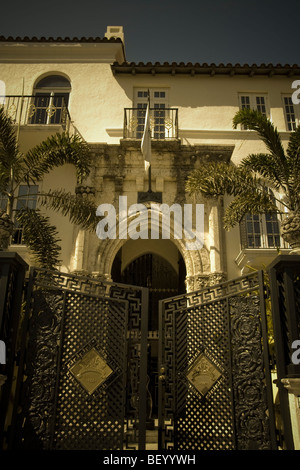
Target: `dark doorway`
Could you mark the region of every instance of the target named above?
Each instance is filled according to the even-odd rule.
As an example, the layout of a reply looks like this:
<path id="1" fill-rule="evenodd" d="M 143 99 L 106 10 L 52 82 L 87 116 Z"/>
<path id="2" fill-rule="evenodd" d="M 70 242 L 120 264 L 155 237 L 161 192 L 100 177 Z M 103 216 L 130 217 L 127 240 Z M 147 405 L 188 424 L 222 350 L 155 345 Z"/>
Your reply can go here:
<path id="1" fill-rule="evenodd" d="M 140 256 L 135 259 L 122 270 L 122 248 L 115 258 L 112 269 L 112 277 L 114 282 L 119 282 L 149 288 L 149 294 L 148 349 L 148 368 L 149 382 L 148 387 L 151 397 L 151 419 L 157 418 L 158 408 L 158 338 L 159 318 L 158 314 L 159 308 L 159 300 L 164 299 L 185 293 L 185 282 L 186 272 L 184 260 L 178 251 L 178 269 L 176 270 L 169 261 L 157 254 L 153 253 L 147 253 Z"/>

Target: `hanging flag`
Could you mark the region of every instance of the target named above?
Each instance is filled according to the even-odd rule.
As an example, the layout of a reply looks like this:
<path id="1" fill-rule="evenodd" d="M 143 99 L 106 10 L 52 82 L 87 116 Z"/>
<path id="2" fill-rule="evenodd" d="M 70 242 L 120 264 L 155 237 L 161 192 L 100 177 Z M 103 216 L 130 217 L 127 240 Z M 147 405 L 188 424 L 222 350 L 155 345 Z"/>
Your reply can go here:
<path id="1" fill-rule="evenodd" d="M 145 119 L 144 131 L 141 143 L 141 150 L 144 158 L 145 170 L 146 171 L 148 170 L 151 164 L 151 140 L 150 119 L 150 105 L 149 92 L 148 94 L 148 101 L 146 110 Z"/>

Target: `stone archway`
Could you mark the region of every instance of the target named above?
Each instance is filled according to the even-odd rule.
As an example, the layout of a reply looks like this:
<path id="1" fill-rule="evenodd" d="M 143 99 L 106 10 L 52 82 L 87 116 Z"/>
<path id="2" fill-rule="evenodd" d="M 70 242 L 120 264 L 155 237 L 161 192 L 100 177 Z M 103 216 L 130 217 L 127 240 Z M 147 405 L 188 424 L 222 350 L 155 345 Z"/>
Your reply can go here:
<path id="1" fill-rule="evenodd" d="M 187 250 L 184 239 L 178 239 L 174 238 L 174 231 L 171 226 L 170 234 L 170 238 L 169 242 L 175 246 L 183 258 L 186 270 L 186 291 L 190 292 L 211 283 L 210 261 L 208 249 L 204 246 L 199 250 Z M 95 248 L 94 263 L 94 274 L 105 278 L 112 281 L 112 269 L 115 258 L 120 249 L 130 240 L 121 237 L 114 239 L 99 240 Z M 152 208 L 148 207 L 148 218 L 144 219 L 141 229 L 145 229 L 146 225 L 150 219 Z M 157 225 L 156 229 L 161 230 L 161 221 L 156 218 L 154 220 Z M 116 230 L 118 234 L 120 226 L 117 219 Z M 146 241 L 138 239 L 132 242 Z M 128 218 L 129 223 L 134 216 Z"/>

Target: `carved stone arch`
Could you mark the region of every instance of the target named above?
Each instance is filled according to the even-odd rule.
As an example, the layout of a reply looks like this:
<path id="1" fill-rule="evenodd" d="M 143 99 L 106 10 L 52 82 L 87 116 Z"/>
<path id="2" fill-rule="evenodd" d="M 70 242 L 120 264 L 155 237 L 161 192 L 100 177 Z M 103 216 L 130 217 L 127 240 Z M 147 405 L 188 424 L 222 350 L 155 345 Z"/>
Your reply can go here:
<path id="1" fill-rule="evenodd" d="M 170 241 L 176 246 L 184 261 L 186 269 L 186 283 L 187 291 L 193 290 L 197 286 L 195 282 L 197 278 L 206 278 L 209 274 L 209 256 L 206 248 L 204 247 L 200 250 L 187 250 L 184 239 L 178 239 L 174 238 L 174 232 L 171 226 L 170 235 Z M 120 223 L 117 216 L 116 229 L 116 239 L 111 239 L 99 240 L 95 255 L 95 270 L 99 276 L 111 280 L 111 274 L 113 263 L 117 254 L 121 248 L 125 245 L 129 238 L 124 239 L 120 238 L 119 231 Z M 141 224 L 141 228 L 146 230 L 149 225 L 149 221 L 151 217 L 151 209 L 150 204 L 147 208 L 147 215 Z M 135 215 L 128 216 L 128 224 L 134 219 Z M 156 228 L 161 229 L 161 220 L 160 218 Z"/>

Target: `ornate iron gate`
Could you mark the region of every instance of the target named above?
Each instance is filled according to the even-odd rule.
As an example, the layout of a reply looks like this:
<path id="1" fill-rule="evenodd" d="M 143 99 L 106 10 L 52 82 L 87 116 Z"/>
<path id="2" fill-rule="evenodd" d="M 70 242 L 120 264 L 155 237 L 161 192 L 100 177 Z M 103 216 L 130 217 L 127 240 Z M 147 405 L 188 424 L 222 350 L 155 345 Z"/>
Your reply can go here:
<path id="1" fill-rule="evenodd" d="M 160 306 L 159 397 L 160 410 L 159 417 L 159 445 L 161 449 L 192 450 L 270 449 L 276 449 L 276 444 L 269 363 L 264 295 L 263 274 L 260 272 L 193 293 L 161 301 Z"/>
<path id="2" fill-rule="evenodd" d="M 22 352 L 18 364 L 19 370 L 15 393 L 15 403 L 10 428 L 9 449 L 55 449 L 144 449 L 146 440 L 147 394 L 148 292 L 146 288 L 105 282 L 97 279 L 41 270 L 32 269 L 27 287 L 27 306 L 24 319 Z M 159 351 L 159 448 L 164 449 L 173 448 L 177 450 L 276 449 L 268 350 L 263 278 L 260 272 L 195 292 L 160 301 Z"/>
<path id="3" fill-rule="evenodd" d="M 112 450 L 125 448 L 132 442 L 137 442 L 138 448 L 143 449 L 145 445 L 146 413 L 146 392 L 147 374 L 146 365 L 147 349 L 147 336 L 143 332 L 147 326 L 147 290 L 139 287 L 110 283 L 95 279 L 36 269 L 32 269 L 27 289 L 27 306 L 24 320 L 22 353 L 20 361 L 9 444 L 9 448 L 54 449 L 107 449 Z"/>

